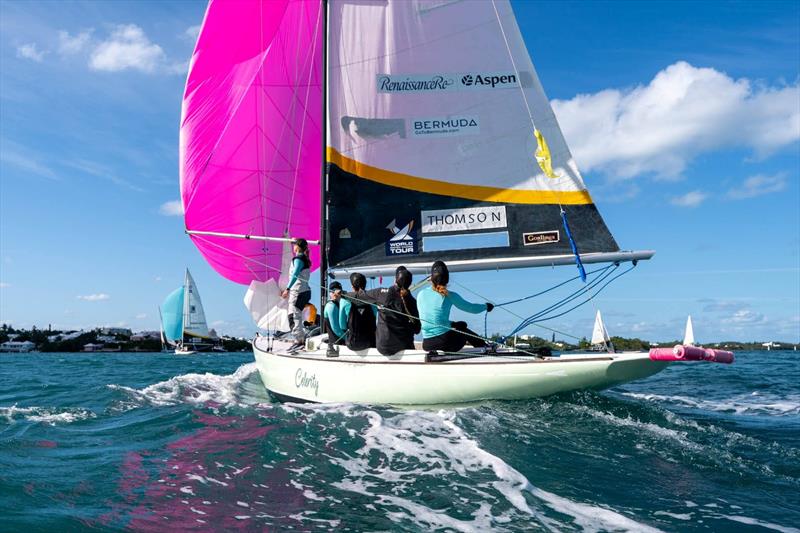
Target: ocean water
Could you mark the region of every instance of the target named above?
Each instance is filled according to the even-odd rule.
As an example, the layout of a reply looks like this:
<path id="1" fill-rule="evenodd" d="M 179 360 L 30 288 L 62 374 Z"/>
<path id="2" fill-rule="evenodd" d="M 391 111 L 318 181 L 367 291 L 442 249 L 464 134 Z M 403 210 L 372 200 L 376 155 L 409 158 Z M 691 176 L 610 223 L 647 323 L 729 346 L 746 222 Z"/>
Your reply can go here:
<path id="1" fill-rule="evenodd" d="M 471 407 L 416 410 L 380 406 L 279 404 L 265 394 L 250 353 L 216 354 L 182 357 L 164 354 L 0 354 L 0 531 L 232 530 L 357 531 L 800 531 L 800 355 L 796 352 L 739 352 L 735 365 L 678 364 L 649 379 L 602 392 L 583 392 L 521 402 L 489 402 Z"/>

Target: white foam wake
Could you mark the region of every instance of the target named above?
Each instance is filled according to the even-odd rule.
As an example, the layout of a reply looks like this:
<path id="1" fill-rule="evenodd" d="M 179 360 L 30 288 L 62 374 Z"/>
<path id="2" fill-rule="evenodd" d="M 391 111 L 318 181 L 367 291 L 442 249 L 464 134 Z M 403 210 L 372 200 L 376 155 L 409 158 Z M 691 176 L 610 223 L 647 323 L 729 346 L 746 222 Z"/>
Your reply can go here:
<path id="1" fill-rule="evenodd" d="M 374 411 L 355 411 L 352 407 L 338 406 L 345 416 L 366 416 L 368 425 L 361 433 L 365 445 L 352 457 L 331 459 L 348 473 L 342 481 L 332 484 L 337 488 L 369 496 L 377 503 L 403 512 L 390 511 L 387 516 L 397 523 L 410 521 L 422 529 L 445 528 L 459 531 L 502 530 L 503 524 L 515 522 L 526 516 L 533 522 L 551 531 L 562 531 L 566 524 L 552 517 L 557 514 L 566 516 L 570 527 L 576 526 L 586 530 L 654 532 L 658 530 L 627 517 L 612 509 L 592 503 L 576 502 L 533 486 L 525 476 L 500 458 L 483 449 L 457 425 L 454 411 L 425 412 L 409 411 L 385 417 Z M 451 477 L 460 490 L 476 492 L 481 503 L 471 511 L 471 519 L 453 517 L 450 508 L 435 509 L 404 496 L 410 493 L 418 493 L 419 482 L 426 479 L 430 485 L 440 484 Z"/>
<path id="2" fill-rule="evenodd" d="M 226 406 L 247 405 L 264 401 L 264 397 L 253 399 L 244 388 L 243 384 L 256 372 L 256 363 L 248 363 L 238 368 L 232 375 L 218 375 L 210 373 L 200 374 L 192 373 L 176 376 L 167 380 L 150 385 L 141 389 L 113 384 L 107 386 L 113 390 L 118 390 L 125 393 L 135 401 L 133 407 L 144 404 L 156 406 L 168 406 L 183 403 L 202 405 L 210 402 Z"/>
<path id="3" fill-rule="evenodd" d="M 721 412 L 729 412 L 739 415 L 760 415 L 783 416 L 800 414 L 800 395 L 789 395 L 785 397 L 766 396 L 756 391 L 752 393 L 721 400 L 709 400 L 676 395 L 672 396 L 666 395 L 635 393 L 626 392 L 621 394 L 632 398 L 655 402 L 675 403 L 703 410 Z"/>
<path id="4" fill-rule="evenodd" d="M 61 424 L 67 424 L 96 417 L 95 413 L 89 410 L 78 408 L 50 408 L 34 406 L 28 407 L 18 407 L 15 405 L 8 407 L 0 407 L 0 418 L 5 418 L 9 423 L 13 423 L 19 420 L 25 420 L 52 425 Z"/>

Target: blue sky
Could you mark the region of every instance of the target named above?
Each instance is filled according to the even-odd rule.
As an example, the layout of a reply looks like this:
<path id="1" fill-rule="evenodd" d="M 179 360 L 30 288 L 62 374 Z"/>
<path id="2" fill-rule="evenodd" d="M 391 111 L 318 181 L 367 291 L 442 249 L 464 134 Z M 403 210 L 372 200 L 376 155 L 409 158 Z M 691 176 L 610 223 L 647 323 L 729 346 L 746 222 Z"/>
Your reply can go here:
<path id="1" fill-rule="evenodd" d="M 656 249 L 657 254 L 605 290 L 596 300 L 549 326 L 578 336 L 589 335 L 595 309 L 602 310 L 610 333 L 656 340 L 680 337 L 687 314 L 692 313 L 698 341 L 773 339 L 800 342 L 800 5 L 795 2 L 512 2 L 528 48 L 587 184 L 613 234 L 623 249 Z M 97 325 L 124 325 L 137 329 L 157 329 L 157 306 L 181 281 L 187 265 L 198 283 L 210 324 L 226 334 L 249 335 L 255 330 L 241 302 L 245 288 L 222 279 L 206 265 L 183 231 L 182 217 L 171 214 L 178 195 L 177 137 L 185 69 L 205 7 L 204 2 L 1 2 L 0 12 L 0 321 L 19 326 L 89 327 Z M 453 289 L 477 300 L 459 285 L 501 302 L 575 275 L 572 267 L 559 268 L 455 275 Z M 489 331 L 510 331 L 518 319 L 498 309 L 489 316 Z M 519 314 L 545 307 L 550 299 L 513 310 Z M 473 316 L 472 323 L 482 331 L 482 319 Z M 546 330 L 530 328 L 529 332 L 549 336 Z"/>

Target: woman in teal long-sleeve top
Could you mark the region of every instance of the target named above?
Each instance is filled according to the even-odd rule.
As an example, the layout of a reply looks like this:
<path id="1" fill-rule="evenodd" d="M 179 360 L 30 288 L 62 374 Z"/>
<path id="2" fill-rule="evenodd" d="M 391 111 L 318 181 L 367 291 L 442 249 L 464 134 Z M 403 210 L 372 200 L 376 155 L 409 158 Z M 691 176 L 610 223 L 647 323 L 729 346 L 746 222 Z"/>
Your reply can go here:
<path id="1" fill-rule="evenodd" d="M 494 308 L 491 303 L 480 304 L 469 302 L 458 294 L 446 288 L 449 281 L 449 272 L 446 265 L 442 261 L 437 261 L 432 265 L 431 276 L 432 285 L 422 290 L 417 296 L 417 304 L 422 325 L 423 343 L 423 349 L 430 351 L 458 352 L 467 342 L 475 347 L 482 347 L 487 344 L 480 336 L 468 329 L 465 322 L 451 322 L 449 316 L 453 306 L 466 312 L 474 314 L 478 314 L 485 311 L 489 312 Z"/>

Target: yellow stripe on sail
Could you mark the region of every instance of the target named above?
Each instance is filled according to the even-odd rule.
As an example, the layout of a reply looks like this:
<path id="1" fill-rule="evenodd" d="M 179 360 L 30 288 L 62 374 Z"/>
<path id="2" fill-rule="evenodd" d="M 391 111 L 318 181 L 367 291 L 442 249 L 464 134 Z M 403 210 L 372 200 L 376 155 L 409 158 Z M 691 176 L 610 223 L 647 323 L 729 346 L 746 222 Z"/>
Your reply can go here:
<path id="1" fill-rule="evenodd" d="M 553 170 L 552 165 L 552 161 L 549 148 L 542 134 L 538 129 L 534 129 L 534 134 L 536 138 L 538 147 L 535 153 L 535 157 L 538 164 L 546 176 L 550 178 L 555 179 L 559 177 Z"/>
<path id="2" fill-rule="evenodd" d="M 587 191 L 517 190 L 475 185 L 451 183 L 408 175 L 371 166 L 347 157 L 331 147 L 327 147 L 327 161 L 344 171 L 364 179 L 391 186 L 421 192 L 488 202 L 524 204 L 545 204 L 586 205 L 594 203 Z"/>

